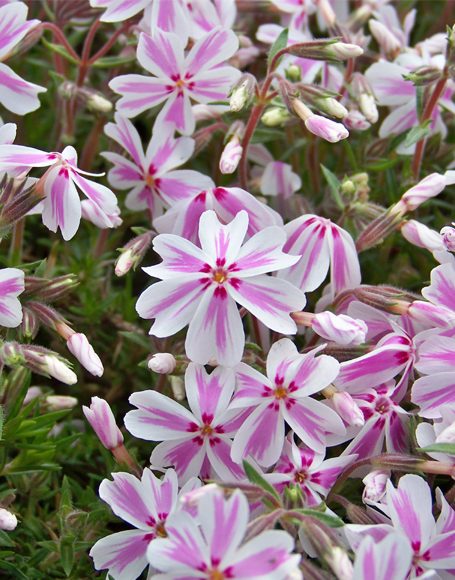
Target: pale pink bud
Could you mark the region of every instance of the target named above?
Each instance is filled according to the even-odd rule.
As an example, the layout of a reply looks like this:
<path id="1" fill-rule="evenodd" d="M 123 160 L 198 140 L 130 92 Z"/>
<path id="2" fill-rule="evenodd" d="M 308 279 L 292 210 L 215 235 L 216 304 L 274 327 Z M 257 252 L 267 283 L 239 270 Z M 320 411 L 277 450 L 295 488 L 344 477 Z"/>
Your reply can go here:
<path id="1" fill-rule="evenodd" d="M 405 222 L 401 228 L 401 232 L 404 238 L 415 246 L 427 249 L 432 252 L 444 250 L 443 240 L 440 234 L 421 223 L 416 220 L 410 220 Z"/>
<path id="2" fill-rule="evenodd" d="M 426 177 L 413 187 L 404 193 L 400 201 L 396 204 L 395 208 L 399 210 L 403 214 L 409 211 L 412 211 L 419 207 L 422 203 L 433 197 L 437 196 L 446 186 L 446 180 L 445 176 L 437 173 L 432 173 Z"/>
<path id="3" fill-rule="evenodd" d="M 316 313 L 312 321 L 312 328 L 317 334 L 323 338 L 337 343 L 343 345 L 355 345 L 364 343 L 368 328 L 366 324 L 363 320 L 353 318 L 345 314 L 336 315 L 328 311 L 325 311 L 320 313 Z"/>
<path id="4" fill-rule="evenodd" d="M 446 249 L 451 252 L 455 252 L 455 228 L 451 226 L 446 226 L 441 229 L 440 233 L 442 237 L 442 241 Z M 451 224 L 455 226 L 455 223 Z"/>
<path id="5" fill-rule="evenodd" d="M 219 166 L 221 173 L 225 174 L 229 174 L 233 173 L 236 169 L 239 163 L 242 156 L 243 149 L 237 136 L 234 136 L 226 145 L 222 153 L 220 160 Z"/>
<path id="6" fill-rule="evenodd" d="M 152 356 L 148 362 L 148 367 L 150 370 L 159 374 L 168 374 L 173 372 L 176 366 L 176 360 L 171 353 L 157 353 Z"/>
<path id="7" fill-rule="evenodd" d="M 218 119 L 223 114 L 228 111 L 229 111 L 229 107 L 226 105 L 213 105 L 201 104 L 197 104 L 192 106 L 192 111 L 195 118 L 196 122 L 203 121 Z"/>
<path id="8" fill-rule="evenodd" d="M 133 250 L 129 249 L 122 252 L 118 258 L 115 265 L 115 272 L 116 276 L 120 277 L 128 273 L 135 264 L 136 262 L 135 258 L 133 255 Z"/>
<path id="9" fill-rule="evenodd" d="M 337 579 L 338 580 L 352 580 L 353 574 L 353 566 L 346 551 L 341 548 L 335 545 L 325 557 L 328 564 L 332 570 Z"/>
<path id="10" fill-rule="evenodd" d="M 342 391 L 334 393 L 331 398 L 335 409 L 340 416 L 346 423 L 348 425 L 356 427 L 362 427 L 365 422 L 363 414 L 356 403 L 354 401 L 349 393 Z"/>
<path id="11" fill-rule="evenodd" d="M 372 503 L 379 502 L 385 495 L 387 482 L 390 476 L 389 472 L 381 470 L 372 471 L 362 480 L 365 486 L 362 497 L 363 503 Z"/>
<path id="12" fill-rule="evenodd" d="M 43 368 L 44 372 L 58 380 L 66 384 L 71 385 L 77 383 L 77 377 L 75 373 L 62 361 L 57 357 L 53 355 L 44 355 L 43 362 Z"/>
<path id="13" fill-rule="evenodd" d="M 0 508 L 0 530 L 10 531 L 14 530 L 17 526 L 18 522 L 16 516 L 8 510 L 4 508 Z"/>
<path id="14" fill-rule="evenodd" d="M 372 34 L 378 43 L 385 53 L 390 54 L 400 51 L 401 47 L 399 40 L 394 35 L 384 24 L 375 20 L 369 20 L 369 27 Z"/>
<path id="15" fill-rule="evenodd" d="M 84 334 L 80 333 L 75 333 L 67 340 L 67 346 L 69 350 L 77 359 L 84 368 L 94 376 L 102 376 L 104 369 L 100 359 Z"/>
<path id="16" fill-rule="evenodd" d="M 173 396 L 176 401 L 183 401 L 186 397 L 184 380 L 178 376 L 172 376 L 168 379 L 170 379 L 171 388 Z"/>
<path id="17" fill-rule="evenodd" d="M 345 127 L 341 124 L 319 115 L 316 115 L 301 101 L 295 98 L 292 102 L 292 106 L 294 111 L 304 122 L 307 129 L 312 133 L 332 143 L 337 142 L 349 136 L 349 133 Z"/>
<path id="18" fill-rule="evenodd" d="M 371 127 L 370 123 L 360 111 L 356 109 L 351 109 L 346 117 L 344 117 L 343 121 L 346 126 L 349 130 L 358 131 L 363 131 L 367 130 Z"/>
<path id="19" fill-rule="evenodd" d="M 116 448 L 123 444 L 123 436 L 115 421 L 115 418 L 109 405 L 105 400 L 98 397 L 92 397 L 90 407 L 83 406 L 84 415 L 91 425 L 104 447 L 111 450 Z"/>
<path id="20" fill-rule="evenodd" d="M 43 393 L 42 388 L 37 386 L 33 386 L 28 389 L 24 399 L 23 401 L 23 405 L 26 405 L 34 399 L 42 395 Z"/>
<path id="21" fill-rule="evenodd" d="M 455 422 L 453 422 L 453 423 L 444 429 L 436 438 L 435 442 L 438 443 L 446 443 L 451 444 L 455 443 Z"/>
<path id="22" fill-rule="evenodd" d="M 74 407 L 78 404 L 78 399 L 71 396 L 51 395 L 46 397 L 45 401 L 48 408 L 55 411 L 60 410 L 70 409 Z"/>
<path id="23" fill-rule="evenodd" d="M 368 93 L 362 93 L 359 98 L 359 103 L 360 109 L 363 114 L 369 122 L 373 124 L 377 122 L 378 118 L 378 111 L 375 99 L 373 95 Z"/>
<path id="24" fill-rule="evenodd" d="M 363 54 L 363 49 L 358 45 L 341 42 L 337 42 L 330 45 L 328 52 L 330 51 L 337 59 L 343 60 L 355 58 Z"/>

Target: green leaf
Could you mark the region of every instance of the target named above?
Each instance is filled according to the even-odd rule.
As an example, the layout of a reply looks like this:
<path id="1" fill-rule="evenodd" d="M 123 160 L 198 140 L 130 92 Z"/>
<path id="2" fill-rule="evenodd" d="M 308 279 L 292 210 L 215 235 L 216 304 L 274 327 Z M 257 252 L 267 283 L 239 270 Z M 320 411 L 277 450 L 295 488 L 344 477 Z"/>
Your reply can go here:
<path id="1" fill-rule="evenodd" d="M 337 206 L 340 210 L 344 210 L 344 204 L 341 197 L 340 192 L 341 184 L 336 175 L 327 168 L 322 164 L 320 164 L 323 173 L 326 180 L 328 184 L 333 198 Z"/>
<path id="2" fill-rule="evenodd" d="M 136 58 L 134 54 L 129 56 L 109 56 L 100 58 L 94 62 L 91 66 L 95 68 L 111 68 L 119 66 L 124 64 L 128 64 L 134 62 L 135 58 Z"/>
<path id="3" fill-rule="evenodd" d="M 80 63 L 73 56 L 69 54 L 63 45 L 57 44 L 52 43 L 46 40 L 42 35 L 41 40 L 46 47 L 52 51 L 58 54 L 73 64 L 77 65 Z"/>
<path id="4" fill-rule="evenodd" d="M 455 456 L 455 443 L 436 443 L 429 446 L 422 448 L 416 449 L 420 452 L 425 453 L 432 453 L 434 452 L 443 453 Z"/>
<path id="5" fill-rule="evenodd" d="M 287 46 L 288 38 L 288 31 L 286 27 L 280 34 L 275 41 L 271 47 L 268 55 L 268 59 L 267 63 L 269 68 L 276 54 Z"/>
<path id="6" fill-rule="evenodd" d="M 264 479 L 260 473 L 249 463 L 244 459 L 243 465 L 246 475 L 249 481 L 255 485 L 261 488 L 269 494 L 273 496 L 275 499 L 281 503 L 280 496 L 272 485 Z"/>
<path id="7" fill-rule="evenodd" d="M 70 576 L 74 563 L 74 539 L 72 536 L 68 536 L 61 539 L 60 544 L 60 560 L 64 571 L 67 577 Z"/>
<path id="8" fill-rule="evenodd" d="M 304 515 L 310 516 L 320 521 L 330 527 L 335 528 L 343 527 L 345 524 L 341 518 L 337 516 L 327 514 L 317 509 L 302 508 L 292 510 Z"/>
<path id="9" fill-rule="evenodd" d="M 430 134 L 431 130 L 431 121 L 430 119 L 417 126 L 410 129 L 406 134 L 406 136 L 403 142 L 403 147 L 409 147 L 426 137 Z"/>

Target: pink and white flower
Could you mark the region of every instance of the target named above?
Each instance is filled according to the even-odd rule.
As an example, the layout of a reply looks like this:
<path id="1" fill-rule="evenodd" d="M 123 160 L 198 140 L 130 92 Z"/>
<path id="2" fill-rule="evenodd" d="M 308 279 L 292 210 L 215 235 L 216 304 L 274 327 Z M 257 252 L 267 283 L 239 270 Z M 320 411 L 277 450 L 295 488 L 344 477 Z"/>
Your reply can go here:
<path id="1" fill-rule="evenodd" d="M 108 123 L 105 128 L 105 133 L 124 148 L 130 158 L 124 157 L 116 153 L 106 152 L 101 154 L 115 166 L 108 173 L 109 183 L 116 189 L 129 190 L 125 203 L 127 208 L 135 210 L 148 209 L 153 217 L 161 216 L 163 209 L 185 199 L 192 198 L 203 190 L 213 186 L 212 179 L 194 170 L 181 170 L 175 169 L 190 160 L 194 150 L 194 140 L 188 137 L 175 138 L 172 125 L 155 122 L 150 142 L 145 153 L 139 135 L 133 124 L 118 112 L 115 116 L 115 123 Z"/>
<path id="2" fill-rule="evenodd" d="M 305 446 L 297 446 L 292 434 L 286 438 L 282 455 L 279 459 L 274 471 L 274 483 L 280 490 L 286 485 L 299 485 L 302 491 L 306 506 L 313 507 L 319 505 L 328 494 L 342 472 L 355 460 L 355 456 L 342 456 L 324 460 L 324 453 L 320 454 Z"/>
<path id="3" fill-rule="evenodd" d="M 162 480 L 158 479 L 150 469 L 146 468 L 140 479 L 128 473 L 121 472 L 112 474 L 113 481 L 106 479 L 100 484 L 99 495 L 111 508 L 115 514 L 136 529 L 118 532 L 98 540 L 90 550 L 96 570 L 107 569 L 110 576 L 116 580 L 137 579 L 148 565 L 147 548 L 154 539 L 166 535 L 168 518 L 181 508 L 177 498 L 196 486 L 197 482 L 192 482 L 178 494 L 178 485 L 176 473 L 171 469 L 167 471 Z"/>
<path id="4" fill-rule="evenodd" d="M 440 413 L 441 419 L 435 419 L 432 424 L 428 422 L 423 422 L 418 425 L 416 431 L 416 440 L 421 448 L 428 447 L 440 443 L 455 443 L 455 405 L 447 405 L 441 407 Z M 428 455 L 436 460 L 448 463 L 453 463 L 455 466 L 455 454 L 451 454 L 440 452 L 428 452 Z"/>
<path id="5" fill-rule="evenodd" d="M 296 173 L 292 171 L 292 166 L 288 164 L 278 161 L 272 161 L 266 165 L 261 178 L 260 188 L 263 195 L 272 196 L 280 196 L 284 199 L 288 199 L 297 191 L 301 188 L 302 183 L 301 179 Z"/>
<path id="6" fill-rule="evenodd" d="M 239 479 L 243 477 L 243 469 L 232 461 L 230 454 L 232 438 L 242 422 L 245 414 L 243 410 L 233 409 L 230 403 L 235 386 L 235 376 L 229 368 L 217 367 L 209 376 L 203 366 L 190 363 L 185 374 L 185 390 L 190 410 L 171 399 L 155 391 L 146 391 L 134 393 L 129 399 L 130 403 L 136 406 L 137 410 L 128 412 L 125 418 L 125 426 L 134 436 L 142 439 L 162 442 L 154 448 L 151 457 L 151 464 L 161 467 L 174 466 L 181 481 L 185 482 L 193 476 L 200 476 L 205 479 L 216 477 L 226 480 Z"/>
<path id="7" fill-rule="evenodd" d="M 37 95 L 47 89 L 24 80 L 9 67 L 3 63 L 14 51 L 16 47 L 26 36 L 32 30 L 40 24 L 39 20 L 27 20 L 28 7 L 22 2 L 13 2 L 0 7 L 0 103 L 6 108 L 16 114 L 23 115 L 39 108 L 40 104 Z"/>
<path id="8" fill-rule="evenodd" d="M 293 220 L 285 225 L 287 240 L 283 250 L 292 254 L 300 254 L 301 258 L 292 267 L 281 272 L 278 277 L 285 279 L 299 287 L 304 292 L 313 291 L 321 285 L 326 277 L 330 266 L 331 272 L 331 292 L 332 298 L 344 289 L 357 287 L 360 283 L 361 277 L 358 256 L 353 239 L 349 233 L 329 220 L 312 214 L 307 214 Z"/>
<path id="9" fill-rule="evenodd" d="M 364 538 L 356 550 L 356 555 L 353 573 L 352 580 L 395 580 L 406 580 L 411 564 L 413 553 L 406 539 L 397 534 L 390 534 L 381 541 L 377 542 L 371 537 Z"/>
<path id="10" fill-rule="evenodd" d="M 245 543 L 241 543 L 246 533 L 249 517 L 248 501 L 241 491 L 236 490 L 229 499 L 225 499 L 222 490 L 215 489 L 202 495 L 199 500 L 197 519 L 182 511 L 169 517 L 166 526 L 167 538 L 158 539 L 151 543 L 147 553 L 150 565 L 164 573 L 160 577 L 170 580 L 177 580 L 185 578 L 198 578 L 207 580 L 227 578 L 241 580 L 267 580 L 273 578 L 274 580 L 301 579 L 302 575 L 298 566 L 301 556 L 290 554 L 294 548 L 294 540 L 287 532 L 280 530 L 266 530 Z"/>
<path id="11" fill-rule="evenodd" d="M 11 328 L 17 327 L 22 321 L 23 316 L 22 309 L 19 299 L 17 297 L 25 290 L 24 279 L 24 275 L 23 271 L 16 268 L 4 268 L 0 270 L 0 326 Z"/>
<path id="12" fill-rule="evenodd" d="M 250 414 L 235 436 L 232 451 L 233 461 L 239 461 L 250 455 L 262 466 L 267 467 L 276 462 L 282 453 L 285 437 L 285 424 L 289 425 L 295 433 L 310 449 L 319 454 L 325 453 L 327 433 L 342 435 L 345 431 L 341 418 L 331 409 L 311 396 L 329 385 L 339 373 L 339 363 L 332 357 L 325 355 L 315 356 L 322 348 L 317 348 L 303 355 L 299 354 L 294 344 L 288 339 L 282 339 L 272 345 L 267 360 L 267 377 L 242 362 L 236 367 L 237 389 L 232 406 L 239 408 L 250 408 Z"/>
<path id="13" fill-rule="evenodd" d="M 196 42 L 185 57 L 183 43 L 177 35 L 155 30 L 152 37 L 141 33 L 137 51 L 137 57 L 140 65 L 155 76 L 151 77 L 134 74 L 125 75 L 117 77 L 110 82 L 110 88 L 123 97 L 117 103 L 118 111 L 128 117 L 133 117 L 157 105 L 166 102 L 156 119 L 158 123 L 166 122 L 171 124 L 181 133 L 188 135 L 194 132 L 195 121 L 191 106 L 191 100 L 201 103 L 225 99 L 230 87 L 240 76 L 240 71 L 223 63 L 233 55 L 238 47 L 238 39 L 232 31 L 216 28 Z"/>
<path id="14" fill-rule="evenodd" d="M 185 345 L 187 356 L 193 361 L 204 365 L 213 358 L 225 366 L 233 366 L 240 362 L 243 354 L 245 338 L 241 318 L 235 302 L 243 306 L 269 328 L 283 334 L 294 334 L 297 328 L 290 316 L 291 312 L 301 310 L 305 304 L 305 295 L 287 281 L 266 275 L 265 273 L 288 267 L 297 261 L 298 257 L 285 254 L 281 249 L 285 241 L 285 235 L 282 229 L 274 226 L 264 229 L 242 244 L 248 229 L 249 218 L 245 211 L 240 211 L 229 225 L 221 225 L 214 211 L 206 211 L 201 217 L 199 225 L 199 237 L 201 248 L 182 238 L 171 234 L 162 234 L 154 238 L 154 249 L 163 259 L 163 263 L 144 269 L 148 274 L 163 280 L 146 289 L 139 298 L 136 307 L 140 316 L 147 319 L 156 318 L 149 334 L 160 337 L 171 336 L 189 324 Z"/>
<path id="15" fill-rule="evenodd" d="M 29 147 L 12 144 L 0 145 L 0 170 L 16 172 L 20 169 L 25 174 L 33 167 L 51 167 L 41 178 L 40 183 L 46 197 L 43 202 L 42 217 L 44 225 L 53 232 L 60 228 L 64 239 L 69 240 L 74 236 L 78 229 L 81 217 L 81 203 L 77 191 L 76 186 L 94 203 L 98 206 L 99 210 L 109 216 L 118 210 L 117 199 L 113 192 L 105 186 L 88 179 L 83 175 L 94 175 L 77 168 L 77 154 L 74 148 L 70 146 L 66 147 L 62 153 L 55 152 L 49 153 Z"/>
<path id="16" fill-rule="evenodd" d="M 238 187 L 214 187 L 200 192 L 195 196 L 177 203 L 167 210 L 165 214 L 155 219 L 153 225 L 159 233 L 172 233 L 183 237 L 195 243 L 198 241 L 198 232 L 200 216 L 207 210 L 214 210 L 221 222 L 226 223 L 231 222 L 240 211 L 245 210 L 249 216 L 247 235 L 251 236 L 269 226 L 283 226 L 283 220 L 279 213 L 260 201 L 256 197 L 245 190 Z"/>
<path id="17" fill-rule="evenodd" d="M 115 417 L 109 405 L 106 400 L 96 397 L 92 397 L 90 407 L 83 406 L 82 409 L 85 416 L 103 445 L 107 449 L 112 450 L 122 445 L 124 440 L 121 432 L 116 423 Z"/>

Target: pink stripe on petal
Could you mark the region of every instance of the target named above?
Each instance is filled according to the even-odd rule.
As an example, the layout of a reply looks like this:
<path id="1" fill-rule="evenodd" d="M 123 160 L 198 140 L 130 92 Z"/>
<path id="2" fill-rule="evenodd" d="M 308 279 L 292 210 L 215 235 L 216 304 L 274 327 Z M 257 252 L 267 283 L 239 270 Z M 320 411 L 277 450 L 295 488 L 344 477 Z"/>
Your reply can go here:
<path id="1" fill-rule="evenodd" d="M 178 474 L 180 483 L 184 484 L 192 477 L 197 477 L 201 474 L 203 462 L 206 456 L 206 450 L 204 444 L 200 444 L 199 439 L 191 438 L 174 440 L 161 443 L 153 449 L 151 457 L 151 463 L 156 466 L 165 467 L 173 466 Z"/>
<path id="2" fill-rule="evenodd" d="M 421 407 L 420 415 L 424 417 L 433 418 L 440 418 L 441 408 L 447 405 L 451 405 L 455 403 L 455 372 L 449 372 L 439 373 L 417 379 L 413 385 L 411 393 L 411 399 L 413 403 Z"/>
<path id="3" fill-rule="evenodd" d="M 192 77 L 215 66 L 220 64 L 230 58 L 238 48 L 239 42 L 236 35 L 231 30 L 218 28 L 214 28 L 213 30 L 196 42 L 186 58 L 185 65 L 186 74 L 190 77 Z"/>
<path id="4" fill-rule="evenodd" d="M 148 565 L 146 554 L 150 541 L 154 538 L 154 534 L 137 530 L 129 530 L 110 535 L 97 541 L 90 551 L 90 555 L 93 559 L 95 568 L 98 570 L 108 569 L 111 575 L 116 578 L 137 578 Z"/>

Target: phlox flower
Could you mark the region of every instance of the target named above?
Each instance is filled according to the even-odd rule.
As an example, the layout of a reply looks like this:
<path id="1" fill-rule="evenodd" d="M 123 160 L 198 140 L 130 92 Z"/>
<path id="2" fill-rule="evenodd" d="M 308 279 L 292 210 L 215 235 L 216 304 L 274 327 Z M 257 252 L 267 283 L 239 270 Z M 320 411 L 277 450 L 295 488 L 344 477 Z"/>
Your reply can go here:
<path id="1" fill-rule="evenodd" d="M 294 344 L 288 339 L 282 339 L 272 345 L 267 360 L 267 377 L 242 362 L 236 367 L 237 389 L 232 406 L 240 408 L 250 408 L 251 412 L 235 436 L 232 451 L 232 457 L 236 462 L 250 455 L 262 466 L 269 467 L 278 460 L 282 452 L 285 440 L 285 424 L 289 425 L 295 433 L 310 449 L 319 454 L 324 454 L 326 445 L 326 433 L 344 434 L 345 430 L 341 419 L 332 409 L 310 397 L 330 384 L 338 374 L 340 364 L 333 358 L 326 355 L 315 356 L 322 348 L 317 348 L 303 355 L 299 354 Z"/>
<path id="2" fill-rule="evenodd" d="M 18 327 L 22 320 L 22 308 L 17 296 L 21 294 L 25 289 L 24 282 L 24 275 L 23 271 L 16 268 L 4 268 L 0 270 L 0 326 L 11 328 Z"/>
<path id="3" fill-rule="evenodd" d="M 430 302 L 438 306 L 442 306 L 454 312 L 455 312 L 455 261 L 450 261 L 434 268 L 431 273 L 430 285 L 422 290 L 422 295 Z"/>
<path id="4" fill-rule="evenodd" d="M 28 7 L 22 2 L 13 2 L 0 7 L 0 103 L 6 108 L 16 114 L 23 115 L 39 108 L 40 104 L 37 94 L 47 91 L 42 87 L 24 80 L 9 67 L 3 63 L 14 51 L 16 47 L 30 31 L 40 24 L 40 20 L 27 20 Z"/>
<path id="5" fill-rule="evenodd" d="M 99 489 L 99 495 L 111 508 L 115 514 L 136 529 L 118 532 L 98 540 L 90 550 L 90 555 L 94 561 L 94 565 L 97 570 L 107 569 L 110 576 L 116 580 L 135 580 L 148 565 L 146 554 L 150 541 L 166 535 L 167 518 L 180 509 L 178 498 L 197 486 L 200 482 L 192 481 L 178 493 L 178 483 L 175 471 L 171 469 L 167 470 L 162 480 L 158 479 L 150 469 L 146 468 L 140 479 L 128 473 L 120 472 L 112 474 L 113 481 L 104 478 Z"/>
<path id="6" fill-rule="evenodd" d="M 282 228 L 272 226 L 264 229 L 242 244 L 248 229 L 248 214 L 242 209 L 228 225 L 222 225 L 213 211 L 205 211 L 200 219 L 199 230 L 200 248 L 188 241 L 172 234 L 161 234 L 153 239 L 154 250 L 164 259 L 160 264 L 144 269 L 148 274 L 163 280 L 152 285 L 141 294 L 135 307 L 140 316 L 147 319 L 156 318 L 149 334 L 160 337 L 171 336 L 189 324 L 185 346 L 187 355 L 192 361 L 205 364 L 214 357 L 220 365 L 233 366 L 240 362 L 244 351 L 245 337 L 241 319 L 236 302 L 243 306 L 269 328 L 283 334 L 294 334 L 297 328 L 290 316 L 291 312 L 301 310 L 305 304 L 305 295 L 287 281 L 266 275 L 265 273 L 288 267 L 297 261 L 298 257 L 285 254 L 281 249 L 285 241 L 285 235 Z"/>
<path id="7" fill-rule="evenodd" d="M 158 539 L 150 545 L 147 555 L 151 565 L 164 573 L 156 578 L 171 580 L 181 580 L 185 578 L 196 578 L 208 580 L 236 579 L 241 580 L 286 580 L 291 577 L 297 580 L 303 577 L 298 567 L 300 556 L 291 554 L 294 547 L 294 540 L 287 532 L 280 530 L 267 530 L 242 544 L 246 532 L 249 518 L 248 501 L 242 492 L 236 490 L 229 499 L 225 499 L 221 490 L 215 489 L 204 493 L 199 500 L 197 519 L 186 513 L 180 512 L 170 517 L 166 525 L 167 537 Z"/>
<path id="8" fill-rule="evenodd" d="M 280 214 L 248 192 L 238 187 L 215 187 L 201 191 L 194 196 L 181 201 L 169 208 L 164 215 L 156 218 L 153 222 L 155 229 L 160 233 L 173 233 L 196 243 L 198 239 L 198 230 L 200 217 L 206 210 L 214 210 L 222 223 L 229 223 L 242 209 L 248 213 L 248 226 L 247 235 L 251 236 L 268 226 L 283 226 L 283 221 Z"/>
<path id="9" fill-rule="evenodd" d="M 292 435 L 286 438 L 283 450 L 274 471 L 274 483 L 280 488 L 290 484 L 300 485 L 306 506 L 313 507 L 319 505 L 328 494 L 339 476 L 350 463 L 355 460 L 356 455 L 347 455 L 324 460 L 324 453 L 320 454 L 305 446 L 297 446 Z"/>
<path id="10" fill-rule="evenodd" d="M 118 76 L 110 82 L 110 88 L 123 97 L 117 103 L 118 111 L 128 117 L 133 117 L 157 105 L 166 102 L 157 117 L 157 122 L 169 122 L 181 133 L 189 135 L 194 132 L 195 122 L 190 99 L 200 103 L 205 103 L 226 98 L 229 88 L 239 77 L 240 71 L 223 63 L 233 55 L 238 47 L 238 39 L 231 30 L 215 28 L 196 42 L 185 57 L 183 41 L 175 34 L 155 30 L 152 37 L 142 33 L 140 37 L 137 52 L 137 58 L 142 67 L 155 76 L 151 77 L 134 74 Z"/>
<path id="11" fill-rule="evenodd" d="M 194 140 L 188 137 L 174 138 L 174 131 L 172 125 L 155 122 L 151 139 L 145 153 L 138 132 L 130 121 L 117 112 L 114 123 L 108 123 L 105 128 L 105 133 L 124 148 L 130 158 L 126 158 L 116 153 L 106 152 L 101 154 L 115 166 L 108 173 L 108 181 L 115 189 L 129 189 L 125 202 L 127 208 L 135 210 L 148 209 L 153 217 L 159 216 L 166 207 L 197 194 L 204 189 L 212 187 L 212 179 L 194 170 L 181 170 L 175 169 L 190 159 L 194 150 Z"/>
<path id="12" fill-rule="evenodd" d="M 232 409 L 230 404 L 235 385 L 235 378 L 232 370 L 218 366 L 209 376 L 203 366 L 190 363 L 185 374 L 185 390 L 190 410 L 156 391 L 146 391 L 134 393 L 128 400 L 138 409 L 128 412 L 125 418 L 125 426 L 134 436 L 142 439 L 162 442 L 154 448 L 151 457 L 151 464 L 159 467 L 174 466 L 181 481 L 186 482 L 191 477 L 200 475 L 205 479 L 215 477 L 227 480 L 240 479 L 243 475 L 243 469 L 234 463 L 230 457 L 231 442 L 233 436 L 241 424 L 245 413 L 238 409 Z"/>
<path id="13" fill-rule="evenodd" d="M 356 555 L 353 573 L 352 580 L 407 580 L 413 554 L 408 542 L 398 534 L 390 534 L 381 541 L 376 543 L 372 537 L 365 537 L 360 544 L 356 551 Z"/>
<path id="14" fill-rule="evenodd" d="M 323 282 L 326 277 L 330 266 L 331 274 L 331 292 L 333 297 L 344 289 L 357 287 L 361 280 L 361 275 L 358 257 L 352 237 L 348 232 L 327 219 L 311 214 L 307 214 L 293 220 L 285 225 L 287 240 L 283 250 L 292 254 L 300 254 L 301 258 L 291 267 L 281 272 L 279 277 L 289 281 L 305 292 L 312 291 L 318 288 Z"/>
<path id="15" fill-rule="evenodd" d="M 377 505 L 390 517 L 390 523 L 371 525 L 364 525 L 347 524 L 346 529 L 346 534 L 352 548 L 356 551 L 361 541 L 365 536 L 373 538 L 376 543 L 389 536 L 397 534 L 406 541 L 412 552 L 412 558 L 408 572 L 413 577 L 421 576 L 427 571 L 447 571 L 455 568 L 455 512 L 449 505 L 441 493 L 440 497 L 442 508 L 436 523 L 432 511 L 432 501 L 430 488 L 426 481 L 417 475 L 407 474 L 400 478 L 397 489 L 389 479 L 387 486 L 386 504 Z"/>
<path id="16" fill-rule="evenodd" d="M 62 153 L 55 152 L 49 153 L 34 148 L 12 144 L 0 145 L 0 170 L 17 172 L 21 170 L 26 173 L 33 167 L 51 167 L 39 181 L 45 196 L 42 208 L 42 219 L 45 226 L 53 232 L 60 228 L 64 239 L 69 240 L 74 236 L 79 226 L 81 215 L 81 203 L 76 186 L 94 203 L 98 206 L 99 210 L 108 216 L 118 212 L 117 199 L 114 193 L 107 187 L 88 179 L 83 175 L 94 175 L 77 168 L 77 154 L 74 148 L 70 146 L 66 147 Z"/>

